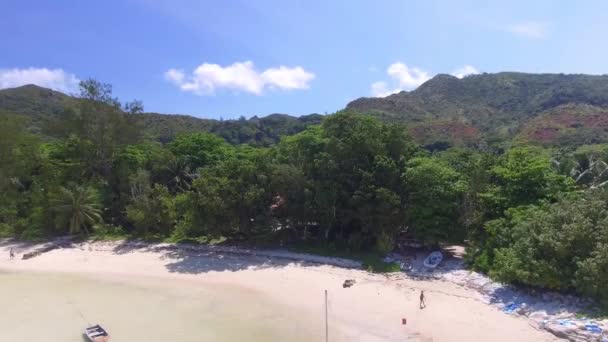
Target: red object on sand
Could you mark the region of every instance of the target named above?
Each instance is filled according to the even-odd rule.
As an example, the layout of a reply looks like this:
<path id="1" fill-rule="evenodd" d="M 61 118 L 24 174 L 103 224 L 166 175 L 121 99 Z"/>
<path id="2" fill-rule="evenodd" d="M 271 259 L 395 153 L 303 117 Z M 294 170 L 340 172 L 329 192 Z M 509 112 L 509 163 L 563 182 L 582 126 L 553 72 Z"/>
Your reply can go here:
<path id="1" fill-rule="evenodd" d="M 402 325 L 406 325 L 407 323 L 407 319 L 406 318 L 402 318 Z"/>

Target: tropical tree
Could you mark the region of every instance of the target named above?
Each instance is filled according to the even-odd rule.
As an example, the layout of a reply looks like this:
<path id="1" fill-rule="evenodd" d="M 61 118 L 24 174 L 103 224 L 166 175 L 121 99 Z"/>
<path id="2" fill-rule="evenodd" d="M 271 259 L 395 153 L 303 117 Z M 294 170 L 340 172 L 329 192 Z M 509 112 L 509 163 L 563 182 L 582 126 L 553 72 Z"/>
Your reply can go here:
<path id="1" fill-rule="evenodd" d="M 459 219 L 459 207 L 467 187 L 466 183 L 461 175 L 447 164 L 436 158 L 418 157 L 409 161 L 403 176 L 408 185 L 409 192 L 408 197 L 408 222 L 411 233 L 421 240 L 430 243 L 436 243 L 442 240 L 458 238 L 462 239 L 466 234 Z"/>
<path id="2" fill-rule="evenodd" d="M 184 235 L 201 234 L 212 236 L 241 237 L 249 237 L 253 234 L 267 230 L 272 202 L 272 193 L 268 190 L 269 186 L 268 173 L 264 150 L 245 147 L 238 149 L 236 155 L 221 162 L 214 166 L 210 166 L 200 169 L 200 176 L 192 184 L 192 191 L 188 193 L 187 209 L 185 214 L 187 222 L 191 223 Z"/>
<path id="3" fill-rule="evenodd" d="M 22 194 L 26 190 L 26 186 L 31 180 L 32 171 L 39 167 L 38 156 L 39 143 L 38 139 L 26 131 L 25 127 L 26 119 L 21 117 L 0 111 L 0 225 L 12 226 L 19 218 L 19 204 L 24 202 L 27 198 Z"/>
<path id="4" fill-rule="evenodd" d="M 505 217 L 488 222 L 488 229 L 493 236 L 495 255 L 489 266 L 489 274 L 502 281 L 512 282 L 557 290 L 574 291 L 600 299 L 604 304 L 608 304 L 608 291 L 605 285 L 608 278 L 608 217 L 606 193 L 596 190 L 589 190 L 582 193 L 563 194 L 556 203 L 542 202 L 536 205 L 509 209 Z"/>
<path id="5" fill-rule="evenodd" d="M 546 151 L 528 147 L 518 147 L 510 150 L 502 156 L 496 165 L 490 171 L 493 185 L 488 188 L 481 196 L 489 209 L 489 218 L 501 217 L 505 210 L 522 205 L 533 204 L 542 199 L 555 200 L 560 192 L 569 190 L 574 182 L 568 177 L 557 173 L 552 165 L 550 157 Z"/>
<path id="6" fill-rule="evenodd" d="M 187 191 L 191 190 L 192 183 L 198 176 L 197 172 L 192 170 L 190 164 L 186 158 L 181 158 L 173 156 L 166 161 L 162 171 L 166 175 L 168 188 L 174 193 Z"/>
<path id="7" fill-rule="evenodd" d="M 89 176 L 102 176 L 110 179 L 112 172 L 112 168 L 117 157 L 123 146 L 136 143 L 141 139 L 141 113 L 144 109 L 140 102 L 136 101 L 122 105 L 117 99 L 112 96 L 112 85 L 102 83 L 93 79 L 89 79 L 80 82 L 80 94 L 76 106 L 67 109 L 61 116 L 60 120 L 46 128 L 50 134 L 58 137 L 67 138 L 71 137 L 76 139 L 78 148 L 73 151 L 78 152 L 76 156 L 83 161 L 86 167 L 85 174 Z"/>
<path id="8" fill-rule="evenodd" d="M 318 237 L 325 242 L 346 246 L 353 250 L 373 247 L 382 251 L 390 250 L 397 233 L 405 227 L 405 189 L 401 176 L 405 163 L 416 152 L 416 148 L 405 133 L 403 127 L 385 124 L 371 117 L 345 111 L 327 118 L 321 126 L 311 127 L 299 134 L 283 139 L 276 150 L 278 160 L 289 165 L 276 167 L 272 183 L 279 205 L 274 212 L 281 216 L 282 221 L 299 226 L 314 225 Z"/>
<path id="9" fill-rule="evenodd" d="M 59 187 L 58 193 L 51 199 L 51 210 L 55 212 L 57 216 L 57 224 L 68 224 L 70 234 L 77 234 L 83 231 L 89 235 L 89 227 L 102 220 L 100 207 L 97 193 L 94 188 L 78 185 L 74 185 L 69 187 Z"/>
<path id="10" fill-rule="evenodd" d="M 189 134 L 180 134 L 175 140 L 169 144 L 169 148 L 176 157 L 188 161 L 192 170 L 202 167 L 213 165 L 229 157 L 233 152 L 233 148 L 223 139 L 215 135 L 207 133 L 193 133 Z"/>

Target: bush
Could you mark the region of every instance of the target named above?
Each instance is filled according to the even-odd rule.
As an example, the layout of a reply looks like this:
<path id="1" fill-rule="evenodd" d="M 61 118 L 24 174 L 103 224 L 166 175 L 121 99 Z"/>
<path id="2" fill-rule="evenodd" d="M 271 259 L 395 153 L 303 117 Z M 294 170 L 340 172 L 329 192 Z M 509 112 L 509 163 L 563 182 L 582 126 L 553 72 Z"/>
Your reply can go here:
<path id="1" fill-rule="evenodd" d="M 124 239 L 128 237 L 128 233 L 120 226 L 116 226 L 104 223 L 100 223 L 93 226 L 93 232 L 91 237 L 95 240 L 117 240 Z"/>
<path id="2" fill-rule="evenodd" d="M 15 232 L 13 227 L 5 223 L 0 223 L 0 238 L 14 237 Z"/>
<path id="3" fill-rule="evenodd" d="M 139 194 L 132 199 L 132 203 L 126 207 L 126 214 L 127 218 L 133 225 L 139 234 L 147 235 L 151 233 L 166 236 L 170 235 L 173 230 L 176 217 L 175 206 L 173 199 L 168 190 L 164 185 L 155 184 L 152 188 L 146 188 L 143 193 Z"/>
<path id="4" fill-rule="evenodd" d="M 43 232 L 35 227 L 28 227 L 20 234 L 19 238 L 24 240 L 33 241 L 38 241 L 43 240 L 46 236 Z"/>
<path id="5" fill-rule="evenodd" d="M 385 232 L 381 232 L 376 241 L 376 249 L 379 253 L 384 254 L 385 254 L 392 251 L 394 247 L 394 238 Z"/>
<path id="6" fill-rule="evenodd" d="M 363 266 L 368 272 L 379 273 L 385 273 L 400 272 L 401 270 L 399 264 L 395 262 L 387 263 L 383 261 L 380 257 L 376 256 L 371 256 L 363 258 Z"/>
<path id="7" fill-rule="evenodd" d="M 583 194 L 562 196 L 558 202 L 551 204 L 543 203 L 531 206 L 509 209 L 506 218 L 491 221 L 487 225 L 494 248 L 494 254 L 489 263 L 489 272 L 492 277 L 502 281 L 563 291 L 572 291 L 593 297 L 608 305 L 608 289 L 605 285 L 608 281 L 608 204 L 601 193 L 594 190 Z M 481 266 L 488 261 L 482 254 L 476 259 Z"/>

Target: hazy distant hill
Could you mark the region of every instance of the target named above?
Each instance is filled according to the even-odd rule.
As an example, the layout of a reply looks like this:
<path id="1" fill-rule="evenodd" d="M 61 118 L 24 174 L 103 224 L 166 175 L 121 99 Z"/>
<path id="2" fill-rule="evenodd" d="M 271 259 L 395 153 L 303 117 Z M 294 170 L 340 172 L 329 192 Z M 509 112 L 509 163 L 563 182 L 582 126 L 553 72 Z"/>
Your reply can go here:
<path id="1" fill-rule="evenodd" d="M 181 115 L 150 113 L 142 114 L 145 135 L 163 142 L 172 140 L 179 133 L 200 131 L 211 132 L 223 137 L 228 141 L 235 144 L 246 143 L 266 146 L 277 142 L 281 136 L 294 134 L 304 130 L 307 126 L 320 123 L 324 116 L 317 114 L 295 117 L 283 114 L 273 114 L 260 118 L 254 116 L 247 120 L 221 120 L 203 119 L 186 115 Z M 27 85 L 22 87 L 0 90 L 0 111 L 8 112 L 22 115 L 31 119 L 30 126 L 34 132 L 40 133 L 45 122 L 58 119 L 67 107 L 76 105 L 76 99 L 63 93 L 34 85 Z"/>
<path id="2" fill-rule="evenodd" d="M 586 136 L 608 128 L 608 122 L 596 118 L 606 116 L 608 105 L 608 76 L 548 74 L 505 73 L 473 75 L 461 79 L 448 75 L 438 75 L 411 92 L 402 92 L 382 98 L 360 98 L 349 103 L 346 108 L 372 114 L 386 120 L 409 123 L 411 133 L 422 143 L 431 143 L 444 140 L 453 144 L 477 139 L 481 136 L 487 137 L 509 139 L 520 133 L 519 137 L 535 142 L 550 144 L 559 143 L 580 143 L 595 138 Z M 533 123 L 536 131 L 540 132 L 546 129 L 559 130 L 560 134 L 533 134 L 521 129 Z M 563 117 L 577 117 L 576 124 L 572 126 L 565 125 Z M 608 138 L 605 133 L 595 140 L 606 142 Z"/>

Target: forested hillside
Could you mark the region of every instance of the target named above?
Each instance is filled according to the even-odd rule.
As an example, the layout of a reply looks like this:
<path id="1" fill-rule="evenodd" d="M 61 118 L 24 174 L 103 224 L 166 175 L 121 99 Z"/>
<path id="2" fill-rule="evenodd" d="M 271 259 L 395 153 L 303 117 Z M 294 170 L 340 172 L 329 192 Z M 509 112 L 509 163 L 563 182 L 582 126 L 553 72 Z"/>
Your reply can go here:
<path id="1" fill-rule="evenodd" d="M 230 143 L 237 144 L 244 143 L 261 146 L 267 146 L 278 142 L 281 136 L 294 134 L 304 130 L 308 125 L 320 124 L 323 115 L 315 114 L 303 116 L 298 118 L 283 114 L 273 114 L 261 118 L 253 117 L 249 119 L 229 120 L 221 120 L 203 119 L 186 115 L 147 113 L 141 113 L 141 125 L 142 133 L 151 139 L 163 142 L 169 142 L 181 133 L 204 132 L 211 132 L 220 136 Z M 0 112 L 18 114 L 29 118 L 27 125 L 34 133 L 45 135 L 50 134 L 44 129 L 57 122 L 61 121 L 67 110 L 75 108 L 77 102 L 75 98 L 59 92 L 33 85 L 28 85 L 17 88 L 0 90 Z"/>
<path id="2" fill-rule="evenodd" d="M 75 106 L 76 102 L 73 97 L 64 94 L 60 92 L 34 85 L 27 85 L 22 87 L 5 89 L 0 90 L 0 111 L 7 113 L 19 114 L 29 118 L 28 126 L 34 133 L 40 133 L 44 122 L 58 120 L 66 109 Z"/>
<path id="3" fill-rule="evenodd" d="M 608 306 L 608 165 L 608 145 L 596 144 L 576 146 L 580 132 L 603 136 L 602 96 L 580 95 L 593 101 L 593 105 L 563 105 L 547 108 L 537 95 L 525 95 L 538 105 L 487 101 L 486 108 L 499 108 L 513 118 L 524 117 L 512 108 L 536 108 L 534 118 L 519 134 L 516 145 L 506 149 L 455 147 L 445 146 L 432 152 L 411 138 L 408 128 L 397 120 L 384 120 L 347 110 L 327 116 L 316 126 L 317 117 L 295 119 L 274 114 L 266 118 L 215 123 L 201 131 L 170 132 L 166 143 L 150 129 L 150 114 L 142 114 L 141 102 L 122 104 L 113 97 L 109 86 L 93 80 L 82 82 L 80 96 L 67 98 L 32 87 L 24 88 L 39 97 L 23 99 L 30 107 L 10 110 L 28 115 L 0 114 L 0 236 L 12 236 L 24 239 L 43 239 L 58 235 L 73 234 L 113 237 L 138 237 L 174 241 L 207 242 L 218 238 L 234 242 L 311 246 L 325 251 L 372 255 L 377 262 L 403 238 L 415 239 L 432 249 L 444 242 L 467 244 L 467 258 L 471 267 L 503 281 L 591 296 Z M 525 144 L 541 132 L 543 137 L 576 140 L 572 145 L 558 148 Z M 235 133 L 251 125 L 265 134 L 253 140 L 254 144 L 236 144 L 253 135 Z M 40 92 L 60 109 L 40 113 Z M 558 123 L 554 131 L 542 130 L 547 120 Z M 433 84 L 439 77 L 419 90 L 424 93 Z M 52 122 L 44 122 L 44 116 L 54 116 Z M 432 130 L 426 130 L 429 139 L 436 135 Z M 574 107 L 581 115 L 571 115 Z M 490 129 L 480 124 L 478 131 Z M 70 107 L 61 110 L 66 101 Z"/>
<path id="4" fill-rule="evenodd" d="M 461 79 L 448 75 L 438 75 L 411 92 L 402 92 L 382 98 L 361 98 L 349 103 L 345 109 L 376 117 L 382 121 L 402 123 L 414 140 L 432 150 L 440 150 L 452 146 L 481 146 L 492 145 L 507 146 L 513 143 L 529 143 L 550 146 L 575 146 L 592 143 L 608 142 L 608 119 L 604 119 L 608 111 L 608 76 L 508 73 L 472 75 Z M 281 114 L 274 114 L 259 118 L 220 121 L 183 115 L 171 115 L 152 113 L 143 113 L 142 128 L 145 135 L 160 142 L 169 142 L 181 133 L 205 131 L 219 135 L 227 141 L 236 144 L 246 143 L 258 146 L 268 146 L 278 142 L 281 136 L 294 134 L 302 131 L 310 125 L 319 124 L 324 116 L 316 114 L 298 117 Z M 46 122 L 57 120 L 67 108 L 74 107 L 74 98 L 61 93 L 32 85 L 19 88 L 0 90 L 0 110 L 21 114 L 31 118 L 30 127 L 39 134 Z"/>
<path id="5" fill-rule="evenodd" d="M 529 142 L 552 145 L 581 144 L 589 142 L 607 142 L 605 135 L 591 137 L 594 133 L 608 128 L 606 123 L 593 117 L 604 116 L 608 105 L 608 76 L 549 74 L 506 73 L 472 75 L 461 79 L 448 75 L 437 75 L 410 93 L 405 91 L 382 98 L 361 98 L 349 103 L 346 108 L 363 113 L 370 113 L 384 120 L 407 123 L 411 126 L 410 132 L 419 143 L 428 144 L 443 142 L 458 145 L 475 143 L 480 140 L 510 140 L 519 133 L 533 120 L 537 134 L 525 133 L 519 136 Z M 563 116 L 573 116 L 579 118 L 574 122 L 565 122 Z M 554 134 L 542 134 L 555 128 L 561 132 Z M 552 115 L 559 107 L 560 115 Z M 541 115 L 541 120 L 534 120 Z"/>

